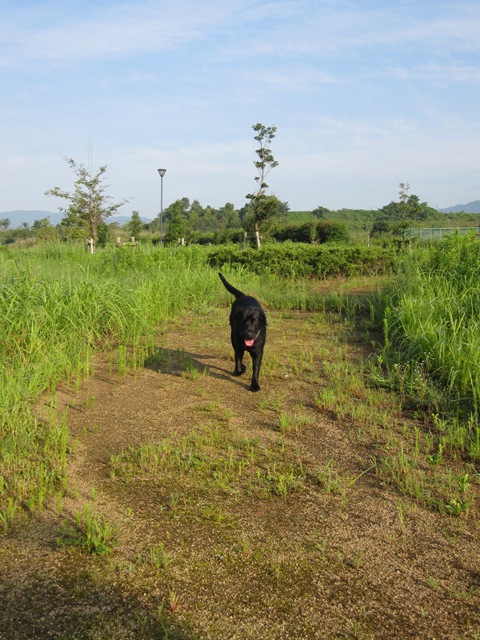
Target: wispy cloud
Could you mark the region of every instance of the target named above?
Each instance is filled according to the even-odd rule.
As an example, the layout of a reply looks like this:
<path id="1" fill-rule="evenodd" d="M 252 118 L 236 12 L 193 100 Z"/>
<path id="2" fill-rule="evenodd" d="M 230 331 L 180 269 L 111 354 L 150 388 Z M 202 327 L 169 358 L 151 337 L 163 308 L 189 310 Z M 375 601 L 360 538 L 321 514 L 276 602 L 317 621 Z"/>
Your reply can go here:
<path id="1" fill-rule="evenodd" d="M 192 42 L 216 39 L 212 44 L 214 50 L 222 49 L 243 57 L 257 55 L 281 57 L 323 55 L 348 56 L 351 51 L 368 51 L 375 47 L 406 49 L 415 46 L 419 50 L 435 50 L 440 56 L 456 50 L 480 51 L 480 8 L 471 2 L 455 4 L 455 17 L 443 15 L 447 9 L 451 15 L 452 3 L 434 2 L 438 9 L 433 16 L 424 12 L 421 3 L 394 3 L 337 2 L 313 3 L 305 0 L 268 2 L 264 0 L 238 0 L 233 5 L 219 0 L 198 3 L 193 0 L 165 0 L 160 3 L 151 1 L 138 3 L 110 2 L 98 4 L 87 2 L 81 4 L 82 12 L 75 3 L 51 2 L 33 2 L 11 7 L 3 14 L 0 34 L 2 43 L 0 59 L 4 66 L 20 64 L 22 60 L 55 60 L 62 62 L 103 58 L 116 58 L 160 52 L 178 48 Z"/>
<path id="2" fill-rule="evenodd" d="M 391 70 L 384 73 L 385 76 L 393 76 L 401 80 L 412 79 L 424 79 L 444 83 L 466 83 L 471 84 L 480 82 L 480 66 L 476 67 L 452 63 L 444 65 L 432 63 L 416 67 L 408 68 L 399 66 Z"/>
<path id="3" fill-rule="evenodd" d="M 0 28 L 3 44 L 3 60 L 13 65 L 23 59 L 43 59 L 67 62 L 73 60 L 124 57 L 128 55 L 162 51 L 176 47 L 181 43 L 198 39 L 225 19 L 225 11 L 219 1 L 210 2 L 206 7 L 194 2 L 184 2 L 181 8 L 176 2 L 167 1 L 160 3 L 127 4 L 113 2 L 97 6 L 93 3 L 88 5 L 85 12 L 69 11 L 63 4 L 33 5 L 30 12 L 11 10 Z"/>

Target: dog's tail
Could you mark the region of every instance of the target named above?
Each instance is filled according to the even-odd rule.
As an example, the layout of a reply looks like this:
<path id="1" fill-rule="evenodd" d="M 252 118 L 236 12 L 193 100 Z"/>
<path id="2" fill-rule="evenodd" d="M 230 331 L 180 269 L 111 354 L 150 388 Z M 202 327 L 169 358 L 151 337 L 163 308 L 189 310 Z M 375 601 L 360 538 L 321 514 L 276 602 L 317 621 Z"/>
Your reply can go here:
<path id="1" fill-rule="evenodd" d="M 218 274 L 226 289 L 233 295 L 237 298 L 245 296 L 245 294 L 234 287 L 227 282 L 227 281 L 221 273 L 218 273 Z"/>

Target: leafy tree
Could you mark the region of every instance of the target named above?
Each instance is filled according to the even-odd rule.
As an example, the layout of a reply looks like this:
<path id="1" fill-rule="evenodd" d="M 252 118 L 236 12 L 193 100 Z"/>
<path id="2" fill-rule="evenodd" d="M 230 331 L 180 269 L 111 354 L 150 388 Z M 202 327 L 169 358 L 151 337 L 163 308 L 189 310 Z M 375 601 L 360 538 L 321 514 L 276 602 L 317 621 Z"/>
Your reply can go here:
<path id="1" fill-rule="evenodd" d="M 399 202 L 391 202 L 380 210 L 380 218 L 384 218 L 396 222 L 400 229 L 408 228 L 408 222 L 415 221 L 422 221 L 431 218 L 438 218 L 438 212 L 433 208 L 429 206 L 427 202 L 421 202 L 418 196 L 414 194 L 409 194 L 410 184 L 402 182 L 399 185 Z"/>
<path id="2" fill-rule="evenodd" d="M 127 224 L 128 229 L 132 237 L 138 238 L 139 237 L 144 225 L 141 219 L 138 211 L 133 211 L 130 221 Z"/>
<path id="3" fill-rule="evenodd" d="M 380 220 L 390 220 L 399 219 L 400 215 L 398 208 L 400 203 L 392 201 L 383 207 L 379 211 L 379 216 L 378 216 Z"/>
<path id="4" fill-rule="evenodd" d="M 242 212 L 235 209 L 234 205 L 228 202 L 223 206 L 217 209 L 209 205 L 203 207 L 196 198 L 190 203 L 189 198 L 183 197 L 168 206 L 164 212 L 164 220 L 169 223 L 174 217 L 178 218 L 178 213 L 181 212 L 185 223 L 186 236 L 180 236 L 191 238 L 192 232 L 208 233 L 212 233 L 222 232 L 232 228 L 237 229 L 241 228 L 243 224 L 243 219 Z M 151 230 L 156 229 L 157 225 L 155 220 L 146 227 Z M 282 205 L 282 207 L 289 205 Z"/>
<path id="5" fill-rule="evenodd" d="M 265 191 L 268 186 L 265 180 L 270 171 L 278 165 L 269 147 L 275 136 L 276 130 L 276 126 L 271 126 L 267 127 L 260 123 L 256 123 L 252 128 L 258 134 L 253 138 L 259 142 L 259 147 L 256 151 L 258 158 L 254 163 L 258 173 L 255 179 L 258 185 L 257 192 L 246 196 L 250 201 L 250 210 L 246 220 L 253 226 L 255 233 L 257 248 L 260 248 L 260 228 L 271 220 L 274 215 L 278 213 L 279 209 L 278 204 L 280 201 L 273 196 L 266 197 Z"/>
<path id="6" fill-rule="evenodd" d="M 180 199 L 181 207 L 182 211 L 184 214 L 188 211 L 189 211 L 191 207 L 190 202 L 188 197 L 184 197 Z"/>
<path id="7" fill-rule="evenodd" d="M 171 204 L 169 208 L 170 220 L 167 233 L 165 235 L 165 242 L 168 244 L 175 243 L 189 235 L 189 226 L 184 215 L 183 205 L 182 200 L 178 200 Z"/>
<path id="8" fill-rule="evenodd" d="M 312 211 L 312 215 L 319 219 L 323 219 L 328 217 L 331 211 L 327 208 L 322 206 L 318 206 L 317 208 Z"/>
<path id="9" fill-rule="evenodd" d="M 111 203 L 111 197 L 105 194 L 108 187 L 104 182 L 107 166 L 102 166 L 94 173 L 83 165 L 70 158 L 65 158 L 66 161 L 76 176 L 73 192 L 65 191 L 56 186 L 44 193 L 48 196 L 53 196 L 66 200 L 69 204 L 65 207 L 58 208 L 65 214 L 61 224 L 67 227 L 80 229 L 87 232 L 89 237 L 95 241 L 97 237 L 99 224 L 106 218 L 117 212 L 128 200 L 125 199 L 118 203 Z"/>
<path id="10" fill-rule="evenodd" d="M 195 199 L 191 204 L 187 216 L 192 229 L 196 230 L 200 228 L 199 225 L 199 221 L 202 218 L 204 211 L 198 200 Z"/>
<path id="11" fill-rule="evenodd" d="M 218 217 L 221 222 L 222 229 L 225 228 L 237 228 L 241 227 L 241 222 L 240 218 L 239 213 L 235 208 L 234 204 L 227 202 L 219 211 Z"/>
<path id="12" fill-rule="evenodd" d="M 274 219 L 279 217 L 282 207 L 281 201 L 275 195 L 264 195 L 255 201 L 254 205 L 250 204 L 246 209 L 244 217 L 244 228 L 249 232 L 254 232 L 257 248 L 260 248 L 259 230 L 270 230 Z"/>
<path id="13" fill-rule="evenodd" d="M 10 220 L 9 218 L 5 218 L 0 220 L 0 228 L 1 226 L 2 230 L 6 230 L 9 228 L 10 224 Z"/>
<path id="14" fill-rule="evenodd" d="M 201 215 L 197 221 L 197 228 L 198 228 L 204 231 L 215 231 L 218 226 L 218 221 L 215 210 L 211 206 L 207 205 L 203 210 Z"/>
<path id="15" fill-rule="evenodd" d="M 102 247 L 106 246 L 108 242 L 113 240 L 112 234 L 112 230 L 110 226 L 106 224 L 104 220 L 101 220 L 98 225 L 97 232 L 97 244 Z"/>
<path id="16" fill-rule="evenodd" d="M 379 220 L 375 221 L 372 227 L 370 232 L 372 237 L 377 236 L 385 235 L 391 233 L 391 225 L 389 221 L 385 220 Z"/>
<path id="17" fill-rule="evenodd" d="M 45 217 L 47 218 L 33 220 L 32 229 L 35 230 L 45 229 L 51 226 L 49 217 Z"/>
<path id="18" fill-rule="evenodd" d="M 190 205 L 189 197 L 182 197 L 169 205 L 168 207 L 164 209 L 163 216 L 163 220 L 167 222 L 171 220 L 172 216 L 179 211 L 186 217 L 188 217 L 188 213 L 195 204 L 199 202 L 195 201 Z"/>
<path id="19" fill-rule="evenodd" d="M 55 227 L 51 225 L 49 217 L 44 218 L 35 220 L 32 225 L 32 230 L 37 238 L 47 241 L 55 239 L 57 237 L 57 233 Z"/>
<path id="20" fill-rule="evenodd" d="M 400 190 L 399 191 L 399 199 L 400 201 L 398 207 L 399 216 L 401 220 L 415 220 L 419 219 L 422 209 L 418 195 L 413 194 L 409 195 L 410 185 L 407 183 L 399 183 Z"/>

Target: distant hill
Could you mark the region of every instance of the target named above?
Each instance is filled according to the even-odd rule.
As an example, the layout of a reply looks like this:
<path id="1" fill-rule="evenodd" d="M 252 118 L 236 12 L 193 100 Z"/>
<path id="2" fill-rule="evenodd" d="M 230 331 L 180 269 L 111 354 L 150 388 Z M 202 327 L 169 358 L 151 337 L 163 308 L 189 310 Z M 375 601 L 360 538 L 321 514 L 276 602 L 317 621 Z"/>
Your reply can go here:
<path id="1" fill-rule="evenodd" d="M 17 210 L 11 211 L 0 212 L 0 220 L 9 219 L 10 223 L 9 228 L 14 229 L 22 227 L 24 222 L 30 226 L 37 220 L 47 219 L 48 217 L 51 225 L 56 225 L 60 223 L 64 214 L 60 212 L 54 212 L 38 210 Z M 121 226 L 130 221 L 131 216 L 118 215 L 107 218 L 107 223 L 116 222 Z M 151 219 L 141 216 L 141 220 L 146 223 L 153 221 Z"/>
<path id="2" fill-rule="evenodd" d="M 10 220 L 10 228 L 15 229 L 23 226 L 23 223 L 27 223 L 30 226 L 37 220 L 49 218 L 52 225 L 59 224 L 63 216 L 62 212 L 53 212 L 38 210 L 16 210 L 12 211 L 0 212 L 0 220 L 7 218 Z"/>
<path id="3" fill-rule="evenodd" d="M 461 212 L 470 213 L 480 213 L 480 200 L 476 200 L 471 202 L 467 204 L 462 204 L 443 209 L 439 209 L 440 212 L 445 213 L 457 213 Z"/>
<path id="4" fill-rule="evenodd" d="M 106 223 L 109 224 L 113 222 L 117 223 L 121 226 L 131 221 L 131 216 L 114 215 L 106 219 Z M 153 219 L 142 216 L 140 216 L 140 219 L 145 223 L 149 223 L 153 221 L 151 220 Z"/>

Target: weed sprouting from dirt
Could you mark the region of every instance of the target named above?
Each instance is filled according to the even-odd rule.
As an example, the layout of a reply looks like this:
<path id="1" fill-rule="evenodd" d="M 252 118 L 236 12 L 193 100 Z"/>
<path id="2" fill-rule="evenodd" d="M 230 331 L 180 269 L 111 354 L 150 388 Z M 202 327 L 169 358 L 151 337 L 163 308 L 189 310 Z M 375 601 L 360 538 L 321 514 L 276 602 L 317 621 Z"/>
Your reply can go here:
<path id="1" fill-rule="evenodd" d="M 181 486 L 193 480 L 200 487 L 208 492 L 226 491 L 231 494 L 242 493 L 254 494 L 258 496 L 275 495 L 285 495 L 290 492 L 301 490 L 306 474 L 293 449 L 280 445 L 262 443 L 259 439 L 242 438 L 233 433 L 227 424 L 223 423 L 214 427 L 202 425 L 177 442 L 169 438 L 158 444 L 149 444 L 136 448 L 131 448 L 112 457 L 110 463 L 110 475 L 128 481 L 145 474 L 161 478 L 168 478 L 169 482 Z"/>
<path id="2" fill-rule="evenodd" d="M 151 546 L 147 549 L 145 553 L 140 556 L 140 560 L 146 559 L 147 563 L 156 569 L 164 569 L 169 566 L 173 559 L 173 555 L 165 550 L 165 547 L 163 543 L 158 543 L 157 545 Z"/>
<path id="3" fill-rule="evenodd" d="M 83 548 L 90 553 L 101 555 L 109 554 L 113 551 L 116 531 L 115 527 L 109 523 L 105 517 L 93 511 L 90 505 L 86 504 L 82 512 L 76 513 L 74 522 L 65 522 L 60 532 L 60 536 L 57 540 L 59 544 Z"/>

